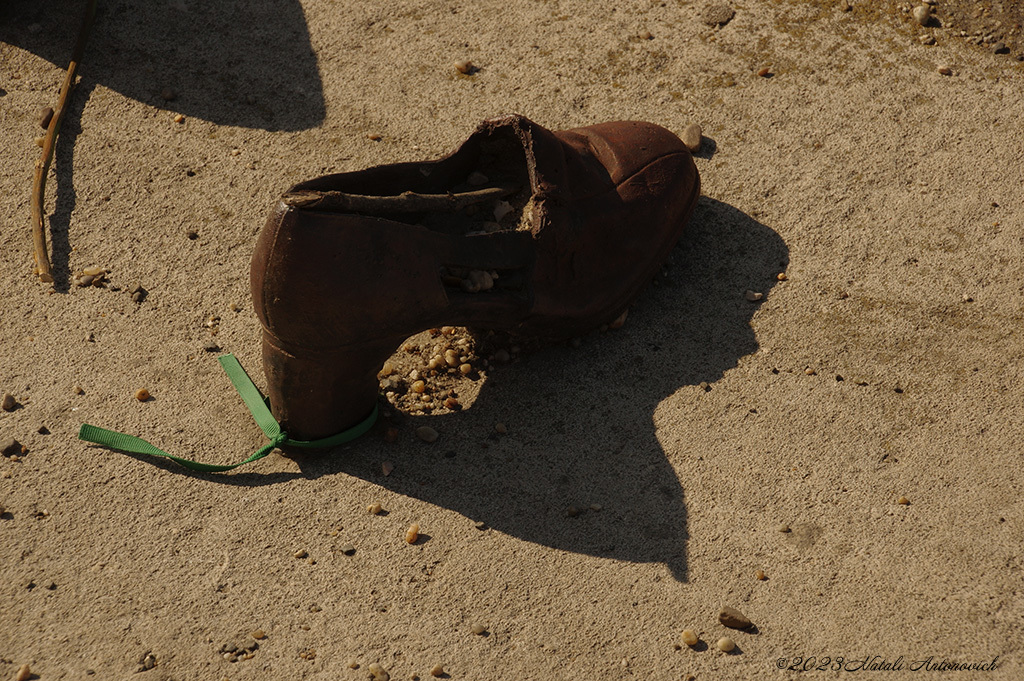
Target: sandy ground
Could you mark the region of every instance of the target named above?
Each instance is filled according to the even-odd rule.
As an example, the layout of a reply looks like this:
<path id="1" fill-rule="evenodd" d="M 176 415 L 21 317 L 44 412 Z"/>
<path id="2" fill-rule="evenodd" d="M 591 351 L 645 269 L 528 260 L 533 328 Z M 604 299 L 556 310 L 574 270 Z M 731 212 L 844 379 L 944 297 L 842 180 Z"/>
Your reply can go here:
<path id="1" fill-rule="evenodd" d="M 0 385 L 20 406 L 0 415 L 0 432 L 29 450 L 0 460 L 0 679 L 12 678 L 24 663 L 41 679 L 366 679 L 374 662 L 398 679 L 427 678 L 436 663 L 453 679 L 749 679 L 797 676 L 777 669 L 815 657 L 807 678 L 846 677 L 818 666 L 901 665 L 897 671 L 859 671 L 869 678 L 1017 679 L 1024 673 L 1022 318 L 1024 247 L 1024 72 L 1015 58 L 960 38 L 956 24 L 921 29 L 893 2 L 734 1 L 735 18 L 720 28 L 702 22 L 703 2 L 312 1 L 103 2 L 50 180 L 47 207 L 57 280 L 55 290 L 32 277 L 29 202 L 39 107 L 53 103 L 77 28 L 80 2 L 6 2 L 0 24 L 0 180 L 2 184 Z M 380 430 L 320 457 L 271 457 L 227 475 L 202 474 L 88 445 L 75 439 L 82 422 L 137 434 L 174 453 L 223 464 L 240 460 L 265 442 L 204 344 L 234 352 L 260 384 L 258 325 L 249 300 L 248 265 L 255 237 L 274 198 L 292 183 L 324 173 L 440 156 L 455 147 L 480 120 L 511 110 L 557 129 L 619 119 L 651 120 L 678 132 L 695 121 L 707 136 L 697 160 L 705 195 L 670 264 L 633 307 L 624 329 L 529 353 L 458 386 L 465 410 L 393 417 L 399 439 L 389 444 Z M 995 671 L 912 672 L 914 662 L 988 663 L 999 657 Z M 69 279 L 93 264 L 111 269 L 108 288 L 77 288 Z M 723 604 L 743 610 L 757 628 L 731 632 L 716 620 Z M 441 433 L 433 445 L 416 440 L 413 429 L 425 422 Z M 248 659 L 225 660 L 224 645 L 254 649 Z M 410 547 L 402 535 L 416 521 L 426 536 Z M 470 58 L 480 71 L 463 77 L 451 65 Z M 686 627 L 704 641 L 694 649 L 680 645 Z M 739 645 L 731 655 L 714 648 L 726 634 Z M 140 304 L 128 294 L 139 283 L 149 292 Z M 132 397 L 143 386 L 154 396 L 144 404 Z"/>

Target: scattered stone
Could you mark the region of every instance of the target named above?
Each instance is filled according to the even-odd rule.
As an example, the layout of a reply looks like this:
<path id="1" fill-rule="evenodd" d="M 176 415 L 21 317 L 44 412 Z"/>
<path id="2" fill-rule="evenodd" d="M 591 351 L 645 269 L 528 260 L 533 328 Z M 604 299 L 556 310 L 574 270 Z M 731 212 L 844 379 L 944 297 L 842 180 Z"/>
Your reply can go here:
<path id="1" fill-rule="evenodd" d="M 21 665 L 17 671 L 15 678 L 15 681 L 28 681 L 32 675 L 30 665 L 26 663 L 26 664 Z"/>
<path id="2" fill-rule="evenodd" d="M 777 281 L 786 281 L 788 277 L 787 277 L 786 273 L 782 272 L 784 273 L 778 273 L 776 277 Z"/>
<path id="3" fill-rule="evenodd" d="M 742 613 L 738 610 L 729 606 L 724 606 L 719 613 L 718 618 L 721 624 L 727 627 L 738 629 L 747 629 L 752 626 L 752 622 Z"/>
<path id="4" fill-rule="evenodd" d="M 46 435 L 50 434 L 50 432 L 48 428 L 44 425 L 40 425 L 37 430 L 37 433 L 42 435 Z"/>
<path id="5" fill-rule="evenodd" d="M 488 526 L 485 522 L 482 521 L 478 521 L 474 523 L 474 527 L 479 530 L 486 530 Z"/>
<path id="6" fill-rule="evenodd" d="M 953 76 L 953 70 L 951 67 L 943 65 L 938 68 L 938 73 L 945 76 Z"/>
<path id="7" fill-rule="evenodd" d="M 480 623 L 474 623 L 471 627 L 471 632 L 476 635 L 483 635 L 487 630 L 486 626 Z"/>
<path id="8" fill-rule="evenodd" d="M 681 135 L 681 140 L 691 153 L 695 153 L 699 151 L 702 145 L 702 127 L 696 123 L 691 123 L 684 128 Z"/>
<path id="9" fill-rule="evenodd" d="M 648 31 L 645 30 L 640 33 L 639 36 L 642 40 L 652 40 L 654 36 Z"/>
<path id="10" fill-rule="evenodd" d="M 261 640 L 265 638 L 267 633 L 262 629 L 257 629 L 250 633 L 251 637 L 256 640 Z"/>
<path id="11" fill-rule="evenodd" d="M 849 1 L 850 0 L 840 0 L 839 7 L 840 11 L 845 12 L 850 12 L 853 8 Z"/>
<path id="12" fill-rule="evenodd" d="M 475 68 L 473 64 L 470 60 L 459 60 L 454 63 L 454 67 L 459 73 L 467 75 L 472 73 Z"/>
<path id="13" fill-rule="evenodd" d="M 134 395 L 135 399 L 141 402 L 145 402 L 151 398 L 150 392 L 144 388 L 140 388 L 142 389 L 137 390 Z"/>
<path id="14" fill-rule="evenodd" d="M 767 578 L 765 572 L 759 569 L 755 572 L 755 576 L 757 580 L 762 581 L 766 580 Z"/>
<path id="15" fill-rule="evenodd" d="M 735 11 L 727 5 L 723 4 L 712 4 L 705 6 L 701 16 L 704 23 L 709 26 L 722 26 L 728 23 L 735 16 Z"/>
<path id="16" fill-rule="evenodd" d="M 693 630 L 689 629 L 684 629 L 681 635 L 683 643 L 691 647 L 696 646 L 699 642 L 699 637 Z"/>
<path id="17" fill-rule="evenodd" d="M 147 671 L 153 669 L 156 665 L 156 660 L 155 656 L 151 653 L 145 653 L 140 660 L 140 671 Z"/>
<path id="18" fill-rule="evenodd" d="M 428 426 L 419 426 L 415 431 L 418 438 L 427 443 L 434 443 L 439 437 L 439 432 Z"/>
<path id="19" fill-rule="evenodd" d="M 185 119 L 185 116 L 181 114 L 178 114 L 173 117 L 173 121 L 176 123 L 180 124 L 184 123 Z"/>
<path id="20" fill-rule="evenodd" d="M 307 557 L 309 553 L 305 550 L 301 549 L 294 553 L 294 558 L 298 559 L 302 559 Z"/>
<path id="21" fill-rule="evenodd" d="M 566 510 L 566 514 L 570 517 L 574 517 L 578 516 L 580 512 L 578 508 L 574 506 L 569 506 Z"/>
<path id="22" fill-rule="evenodd" d="M 350 544 L 345 544 L 338 549 L 345 555 L 350 556 L 354 554 L 356 550 L 354 546 Z"/>
<path id="23" fill-rule="evenodd" d="M 809 367 L 804 370 L 805 375 L 811 376 L 816 375 L 816 373 L 815 369 Z"/>
<path id="24" fill-rule="evenodd" d="M 496 433 L 504 435 L 508 432 L 506 425 L 500 422 L 495 424 L 494 429 Z"/>
<path id="25" fill-rule="evenodd" d="M 763 299 L 763 293 L 757 292 L 751 290 L 747 290 L 744 295 L 746 299 L 751 302 L 759 301 Z"/>
<path id="26" fill-rule="evenodd" d="M 46 106 L 39 110 L 37 119 L 40 126 L 44 130 L 48 128 L 54 114 L 52 107 Z"/>
<path id="27" fill-rule="evenodd" d="M 467 376 L 472 373 L 473 369 L 472 365 L 468 363 L 464 363 L 459 366 L 459 370 L 462 375 Z"/>
<path id="28" fill-rule="evenodd" d="M 444 670 L 442 664 L 438 664 L 431 668 L 430 672 L 431 676 L 440 677 L 444 675 Z"/>
<path id="29" fill-rule="evenodd" d="M 909 505 L 910 503 L 909 499 L 908 498 L 904 496 L 900 496 L 897 501 L 898 504 L 903 505 Z"/>
<path id="30" fill-rule="evenodd" d="M 166 87 L 161 90 L 160 97 L 165 101 L 174 101 L 177 97 L 177 92 L 172 88 Z"/>
<path id="31" fill-rule="evenodd" d="M 925 4 L 921 4 L 913 8 L 912 15 L 915 21 L 922 26 L 929 26 L 932 17 L 931 12 L 931 7 Z"/>
<path id="32" fill-rule="evenodd" d="M 776 527 L 776 531 L 783 533 L 788 533 L 792 530 L 788 524 L 781 524 Z"/>
<path id="33" fill-rule="evenodd" d="M 406 543 L 410 544 L 414 544 L 418 541 L 419 537 L 419 532 L 420 528 L 417 523 L 413 523 L 407 530 L 405 535 L 405 539 Z"/>
<path id="34" fill-rule="evenodd" d="M 3 396 L 2 401 L 0 401 L 0 407 L 5 411 L 10 412 L 14 410 L 18 405 L 16 399 L 9 393 L 5 393 Z"/>
<path id="35" fill-rule="evenodd" d="M 215 341 L 209 340 L 211 341 L 206 341 L 203 345 L 203 350 L 209 353 L 213 353 L 218 352 L 222 349 L 220 347 Z"/>
<path id="36" fill-rule="evenodd" d="M 763 67 L 757 71 L 757 76 L 765 78 L 769 77 L 773 75 L 769 67 Z"/>
<path id="37" fill-rule="evenodd" d="M 359 664 L 357 660 L 353 659 L 349 661 L 348 666 L 351 669 L 358 669 L 360 665 Z"/>
<path id="38" fill-rule="evenodd" d="M 241 306 L 238 304 L 234 302 L 233 302 L 229 304 L 229 310 L 233 312 L 238 312 L 241 310 Z"/>
<path id="39" fill-rule="evenodd" d="M 597 512 L 601 511 L 603 508 L 600 504 L 594 503 L 589 505 L 589 507 L 591 511 Z"/>
<path id="40" fill-rule="evenodd" d="M 367 511 L 372 515 L 379 515 L 382 511 L 382 507 L 380 503 L 374 503 L 367 506 Z"/>
<path id="41" fill-rule="evenodd" d="M 717 642 L 717 646 L 719 650 L 726 653 L 731 652 L 735 649 L 735 643 L 731 638 L 727 637 L 721 637 Z"/>
<path id="42" fill-rule="evenodd" d="M 379 141 L 382 139 L 382 135 L 378 133 L 372 132 L 367 134 L 367 138 L 372 141 Z"/>
<path id="43" fill-rule="evenodd" d="M 187 229 L 186 232 L 186 237 L 190 240 L 195 240 L 199 238 L 199 233 L 194 229 Z"/>
<path id="44" fill-rule="evenodd" d="M 81 386 L 77 385 L 76 384 L 73 388 L 73 392 L 77 395 L 82 395 L 86 392 L 84 390 Z"/>
<path id="45" fill-rule="evenodd" d="M 386 477 L 392 473 L 394 469 L 394 464 L 390 461 L 384 461 L 381 465 L 382 474 Z"/>
<path id="46" fill-rule="evenodd" d="M 420 394 L 424 393 L 426 389 L 426 383 L 422 380 L 415 380 L 409 388 L 415 393 Z"/>
<path id="47" fill-rule="evenodd" d="M 992 47 L 994 54 L 1006 54 L 1010 51 L 1003 42 L 996 42 Z"/>
<path id="48" fill-rule="evenodd" d="M 934 45 L 936 42 L 935 38 L 931 35 L 926 34 L 919 37 L 919 42 L 923 45 Z"/>
<path id="49" fill-rule="evenodd" d="M 372 663 L 368 666 L 368 670 L 372 676 L 373 681 L 390 681 L 390 674 L 380 665 L 377 663 Z"/>

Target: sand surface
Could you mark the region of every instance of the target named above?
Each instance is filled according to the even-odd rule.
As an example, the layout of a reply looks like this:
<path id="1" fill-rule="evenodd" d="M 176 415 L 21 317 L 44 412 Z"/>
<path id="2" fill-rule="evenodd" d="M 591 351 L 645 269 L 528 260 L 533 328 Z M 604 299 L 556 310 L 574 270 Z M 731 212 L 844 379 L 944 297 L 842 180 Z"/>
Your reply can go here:
<path id="1" fill-rule="evenodd" d="M 426 678 L 438 663 L 452 679 L 741 679 L 797 677 L 776 668 L 805 660 L 902 665 L 902 671 L 859 671 L 869 678 L 1018 679 L 1024 675 L 1024 402 L 1024 196 L 1024 71 L 1015 57 L 962 37 L 953 16 L 971 17 L 976 5 L 1002 17 L 1002 41 L 1020 48 L 1011 3 L 937 3 L 942 26 L 922 28 L 895 2 L 734 1 L 735 17 L 719 28 L 702 22 L 703 1 L 553 2 L 103 1 L 50 177 L 46 204 L 57 286 L 42 285 L 31 275 L 30 198 L 39 107 L 53 105 L 78 27 L 79 2 L 7 1 L 0 13 L 0 282 L 0 385 L 20 406 L 0 415 L 0 439 L 17 438 L 29 451 L 0 460 L 0 680 L 28 664 L 39 679 L 366 679 L 374 662 L 398 679 Z M 230 474 L 203 474 L 78 442 L 82 422 L 140 435 L 172 453 L 215 463 L 237 462 L 266 442 L 204 344 L 236 354 L 261 386 L 259 327 L 249 298 L 248 268 L 254 240 L 276 195 L 302 179 L 392 162 L 435 158 L 453 149 L 482 119 L 511 110 L 555 130 L 618 119 L 650 120 L 677 132 L 697 121 L 706 136 L 697 160 L 705 194 L 669 265 L 632 308 L 624 328 L 528 353 L 456 384 L 464 410 L 393 416 L 398 441 L 387 442 L 383 429 L 319 457 L 272 456 Z M 999 657 L 994 672 L 912 672 L 915 662 L 988 663 Z M 70 279 L 94 264 L 110 269 L 107 288 L 78 288 Z M 741 609 L 757 627 L 730 631 L 716 619 L 723 604 Z M 253 648 L 252 631 L 266 633 L 248 659 L 226 660 L 224 648 Z M 414 437 L 422 423 L 441 433 L 432 445 Z M 412 522 L 426 535 L 414 546 L 402 540 Z M 686 627 L 701 635 L 695 650 L 680 644 Z M 731 655 L 714 648 L 726 634 L 739 645 Z M 452 68 L 462 58 L 480 69 L 467 77 Z M 810 671 L 805 678 L 846 678 L 846 672 Z M 132 394 L 144 386 L 154 398 L 142 404 Z"/>

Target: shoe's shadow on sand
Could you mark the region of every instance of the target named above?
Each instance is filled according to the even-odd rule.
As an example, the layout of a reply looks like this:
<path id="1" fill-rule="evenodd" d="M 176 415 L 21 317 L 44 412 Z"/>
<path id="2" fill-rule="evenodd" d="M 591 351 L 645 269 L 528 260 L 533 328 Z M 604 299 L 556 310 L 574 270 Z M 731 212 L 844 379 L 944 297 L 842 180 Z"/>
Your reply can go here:
<path id="1" fill-rule="evenodd" d="M 701 197 L 690 228 L 673 254 L 674 265 L 636 301 L 623 330 L 588 336 L 580 347 L 551 347 L 492 373 L 472 407 L 459 413 L 409 419 L 438 429 L 442 438 L 430 445 L 411 440 L 406 446 L 386 445 L 379 436 L 323 457 L 297 457 L 303 474 L 312 478 L 344 471 L 403 494 L 451 509 L 508 535 L 558 549 L 634 562 L 665 562 L 678 580 L 687 580 L 687 516 L 683 485 L 690 460 L 669 461 L 656 436 L 653 418 L 660 403 L 683 387 L 714 382 L 758 346 L 749 322 L 758 305 L 743 298 L 748 288 L 767 293 L 788 261 L 788 248 L 774 231 L 727 204 Z M 381 461 L 392 460 L 396 470 L 388 477 L 381 475 Z M 496 435 L 493 427 L 499 422 L 507 425 L 507 435 Z M 699 429 L 701 425 L 681 423 L 669 427 Z M 675 399 L 697 399 L 695 390 Z M 403 436 L 414 440 L 409 428 L 402 428 Z"/>
<path id="2" fill-rule="evenodd" d="M 303 11 L 298 0 L 266 0 L 257 4 L 243 0 L 146 2 L 142 0 L 122 0 L 116 3 L 100 2 L 80 72 L 84 82 L 104 86 L 139 101 L 218 124 L 270 130 L 300 130 L 316 126 L 324 119 L 325 111 L 321 82 Z M 67 67 L 76 40 L 85 3 L 78 0 L 6 0 L 0 4 L 0 41 L 31 51 L 62 69 Z M 55 105 L 59 80 L 52 86 Z M 173 101 L 164 100 L 163 94 L 174 95 Z"/>

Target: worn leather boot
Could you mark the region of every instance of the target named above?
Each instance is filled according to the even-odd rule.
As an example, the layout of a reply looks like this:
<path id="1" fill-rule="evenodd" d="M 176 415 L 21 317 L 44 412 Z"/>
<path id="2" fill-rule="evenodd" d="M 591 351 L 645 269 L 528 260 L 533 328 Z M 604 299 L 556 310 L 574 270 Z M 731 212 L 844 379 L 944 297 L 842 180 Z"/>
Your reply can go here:
<path id="1" fill-rule="evenodd" d="M 557 339 L 576 336 L 615 320 L 659 269 L 685 227 L 700 194 L 699 177 L 690 153 L 673 133 L 647 122 L 614 122 L 552 133 L 519 114 L 486 120 L 456 151 L 440 160 L 395 164 L 317 178 L 291 188 L 274 207 L 261 234 L 252 260 L 251 287 L 256 312 L 263 325 L 263 359 L 273 414 L 293 438 L 312 440 L 337 433 L 366 418 L 377 402 L 379 368 L 406 338 L 428 328 L 449 325 L 508 331 L 520 335 Z"/>

